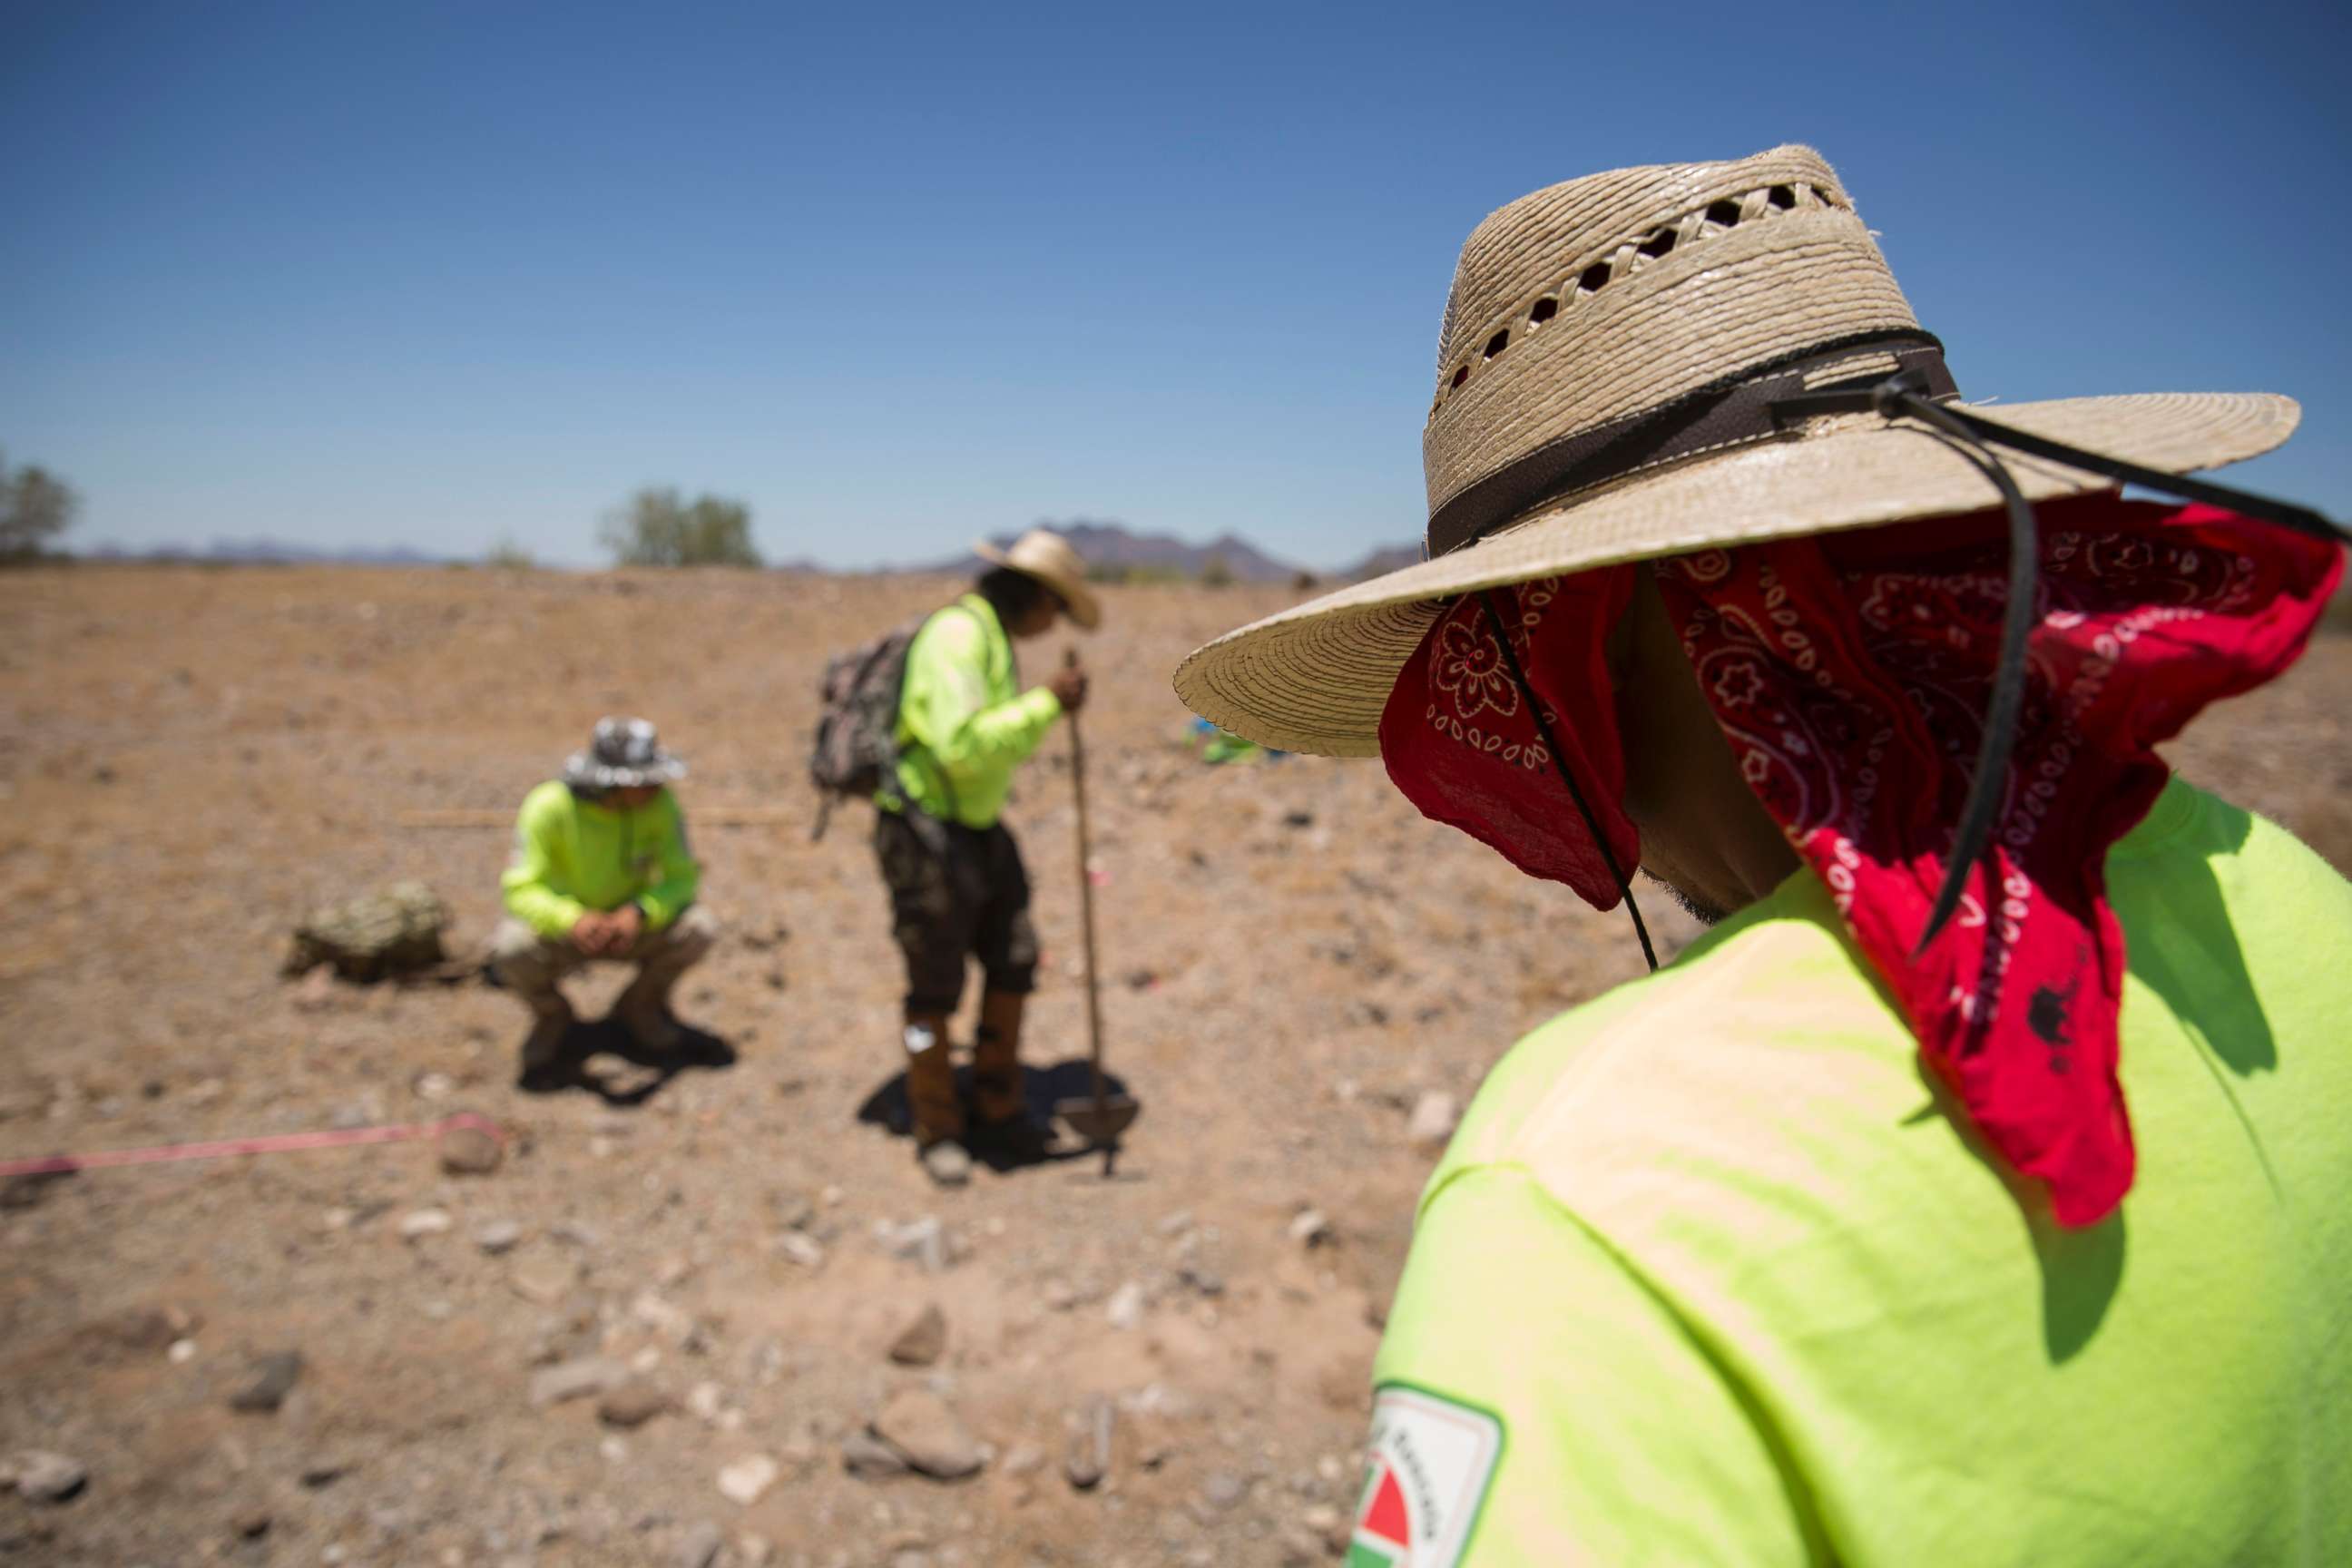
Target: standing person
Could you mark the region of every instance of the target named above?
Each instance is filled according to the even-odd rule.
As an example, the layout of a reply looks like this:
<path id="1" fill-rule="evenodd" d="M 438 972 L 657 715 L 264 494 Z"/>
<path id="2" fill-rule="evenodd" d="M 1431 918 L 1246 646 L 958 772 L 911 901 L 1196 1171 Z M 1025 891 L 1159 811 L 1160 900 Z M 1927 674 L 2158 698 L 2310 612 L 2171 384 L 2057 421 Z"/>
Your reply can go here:
<path id="1" fill-rule="evenodd" d="M 1074 665 L 1024 690 L 1012 645 L 1042 637 L 1064 616 L 1085 630 L 1099 626 L 1100 611 L 1077 552 L 1061 537 L 1040 528 L 1023 535 L 1008 552 L 975 546 L 989 566 L 971 591 L 930 616 L 908 648 L 898 732 L 900 758 L 896 786 L 878 797 L 874 842 L 908 973 L 903 1037 L 913 1132 L 923 1168 L 938 1184 L 953 1186 L 970 1179 L 967 1115 L 953 1079 L 947 1026 L 963 992 L 967 958 L 979 960 L 984 984 L 973 1049 L 973 1111 L 981 1122 L 1013 1137 L 1028 1134 L 1018 1048 L 1025 1004 L 1034 987 L 1038 944 L 1029 913 L 1030 889 L 1018 845 L 1001 817 L 1015 770 L 1036 748 L 1059 715 L 1079 711 L 1087 698 L 1087 677 Z"/>
<path id="2" fill-rule="evenodd" d="M 640 1046 L 661 1052 L 677 1048 L 681 1037 L 668 1004 L 678 977 L 709 952 L 719 929 L 714 916 L 696 903 L 700 869 L 691 855 L 680 806 L 667 785 L 686 773 L 684 762 L 661 747 L 655 727 L 640 718 L 599 720 L 588 748 L 571 756 L 561 777 L 539 785 L 527 796 L 519 816 L 513 857 L 500 879 L 509 917 L 493 938 L 492 963 L 500 982 L 528 1005 L 535 1020 L 523 1052 L 526 1075 L 552 1064 L 576 1016 L 558 983 L 594 961 L 631 963 L 638 971 L 612 1010 Z"/>
<path id="3" fill-rule="evenodd" d="M 1448 305 L 1426 451 L 1429 560 L 1234 632 L 1186 660 L 1177 688 L 1207 718 L 1270 747 L 1381 757 L 1416 806 L 1609 909 L 1638 867 L 1713 926 L 1669 964 L 1539 1028 L 1496 1068 L 1432 1178 L 1382 1345 L 1357 1552 L 1420 1568 L 1567 1563 L 1919 1564 L 2352 1562 L 2352 888 L 2285 832 L 2176 778 L 2152 751 L 2211 701 L 2273 679 L 2300 654 L 2342 569 L 2336 531 L 2309 511 L 2171 477 L 2259 454 L 2292 431 L 2294 405 L 2263 395 L 2092 397 L 1969 409 L 1832 171 L 1811 150 L 1787 146 L 1739 162 L 1627 169 L 1539 191 L 1493 214 L 1467 241 Z M 2118 479 L 2220 504 L 2125 501 Z M 2069 260 L 2038 234 L 2018 254 Z"/>

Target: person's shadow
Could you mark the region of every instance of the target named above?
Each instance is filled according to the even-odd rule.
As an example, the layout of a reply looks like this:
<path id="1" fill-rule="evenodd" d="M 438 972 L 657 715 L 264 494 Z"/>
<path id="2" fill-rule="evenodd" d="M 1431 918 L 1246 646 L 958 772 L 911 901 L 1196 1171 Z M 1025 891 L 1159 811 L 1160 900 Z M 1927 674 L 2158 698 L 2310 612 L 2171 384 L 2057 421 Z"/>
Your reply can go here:
<path id="1" fill-rule="evenodd" d="M 723 1069 L 736 1065 L 739 1053 L 724 1038 L 681 1023 L 681 1039 L 675 1050 L 658 1051 L 643 1047 L 618 1020 L 609 1017 L 575 1024 L 566 1036 L 556 1059 L 520 1074 L 516 1087 L 525 1093 L 550 1094 L 576 1089 L 594 1094 L 612 1106 L 625 1108 L 641 1106 L 663 1089 L 677 1074 L 689 1068 Z M 620 1067 L 599 1068 L 597 1063 L 616 1058 Z"/>
<path id="2" fill-rule="evenodd" d="M 1052 1127 L 1056 1103 L 1090 1098 L 1094 1089 L 1087 1059 L 1079 1057 L 1045 1067 L 1022 1066 L 1026 1129 L 992 1129 L 974 1121 L 964 1142 L 975 1160 L 998 1173 L 1086 1157 L 1099 1152 L 1077 1139 L 1048 1140 L 1037 1134 Z M 856 1110 L 857 1121 L 885 1127 L 895 1136 L 910 1137 L 913 1124 L 904 1071 L 887 1077 Z M 971 1104 L 970 1068 L 961 1065 L 955 1073 L 959 1095 Z M 1108 1068 L 1103 1074 L 1106 1094 L 1127 1094 L 1127 1085 Z"/>

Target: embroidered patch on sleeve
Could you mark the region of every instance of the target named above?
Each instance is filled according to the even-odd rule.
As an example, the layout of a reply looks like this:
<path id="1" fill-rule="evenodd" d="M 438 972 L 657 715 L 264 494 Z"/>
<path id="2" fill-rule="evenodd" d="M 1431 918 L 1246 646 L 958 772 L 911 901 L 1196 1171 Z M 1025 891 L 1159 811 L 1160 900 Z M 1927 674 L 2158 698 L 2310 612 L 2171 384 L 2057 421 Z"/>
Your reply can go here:
<path id="1" fill-rule="evenodd" d="M 1464 1555 L 1502 1453 L 1505 1434 L 1501 1420 L 1487 1411 L 1408 1385 L 1389 1384 L 1377 1391 L 1365 1480 L 1345 1568 L 1454 1568 Z"/>

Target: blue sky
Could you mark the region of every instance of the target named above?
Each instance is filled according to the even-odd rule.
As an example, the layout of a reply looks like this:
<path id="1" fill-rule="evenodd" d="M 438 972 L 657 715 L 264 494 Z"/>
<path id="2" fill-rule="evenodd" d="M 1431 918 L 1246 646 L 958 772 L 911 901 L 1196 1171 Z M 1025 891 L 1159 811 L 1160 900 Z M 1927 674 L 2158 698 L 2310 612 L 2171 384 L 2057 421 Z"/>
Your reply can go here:
<path id="1" fill-rule="evenodd" d="M 2236 471 L 2248 482 L 2352 513 L 2352 308 L 2343 281 L 2352 252 L 2351 9 L 2341 5 L 152 5 L 0 0 L 0 448 L 60 471 L 84 493 L 83 545 L 253 535 L 473 553 L 505 537 L 552 561 L 592 562 L 597 516 L 639 485 L 663 482 L 747 499 L 765 552 L 851 565 L 952 554 L 971 536 L 1078 514 L 1202 538 L 1232 529 L 1316 566 L 1419 535 L 1419 440 L 1444 290 L 1461 238 L 1490 209 L 1540 184 L 1626 163 L 1739 155 L 1790 140 L 1829 154 L 1971 397 L 2259 387 L 2299 397 L 2306 423 L 2289 449 Z"/>

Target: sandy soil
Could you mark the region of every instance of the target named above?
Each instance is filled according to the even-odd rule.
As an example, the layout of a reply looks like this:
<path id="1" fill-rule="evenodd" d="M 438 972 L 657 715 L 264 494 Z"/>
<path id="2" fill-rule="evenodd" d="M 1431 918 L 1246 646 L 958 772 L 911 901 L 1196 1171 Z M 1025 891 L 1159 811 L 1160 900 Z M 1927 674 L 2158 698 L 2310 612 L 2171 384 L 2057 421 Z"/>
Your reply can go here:
<path id="1" fill-rule="evenodd" d="M 88 1468 L 86 1489 L 58 1505 L 0 1495 L 0 1557 L 37 1563 L 932 1564 L 1311 1563 L 1351 1498 L 1377 1327 L 1433 1149 L 1407 1135 L 1422 1095 L 1465 1096 L 1518 1033 L 1637 969 L 1626 930 L 1404 808 L 1375 764 L 1200 765 L 1166 677 L 1192 645 L 1283 601 L 1274 590 L 1111 590 L 1087 721 L 1110 1056 L 1146 1109 L 1113 1181 L 1091 1159 L 982 1173 L 962 1193 L 934 1192 L 874 1104 L 894 1079 L 898 967 L 858 807 L 810 844 L 802 753 L 823 654 L 940 599 L 945 584 L 761 576 L 85 568 L 0 575 L 0 1157 L 487 1113 L 513 1138 L 494 1174 L 446 1175 L 426 1142 L 143 1167 L 11 1186 L 0 1215 L 0 1451 L 49 1449 Z M 683 989 L 681 1012 L 710 1037 L 674 1072 L 599 1053 L 576 1084 L 534 1095 L 515 1086 L 520 1010 L 479 984 L 364 988 L 281 981 L 285 934 L 309 907 L 403 877 L 428 881 L 457 909 L 461 946 L 494 923 L 502 830 L 403 826 L 417 808 L 510 810 L 606 710 L 646 713 L 694 765 L 686 806 L 787 806 L 792 821 L 694 827 L 726 942 Z M 2352 864 L 2352 639 L 2330 639 L 2281 685 L 2219 710 L 2178 748 L 2184 768 Z M 1086 1046 L 1068 768 L 1058 735 L 1015 797 L 1049 957 L 1028 1053 L 1048 1096 Z M 842 1445 L 907 1388 L 940 1394 L 987 1458 L 965 1481 L 851 1475 Z M 674 1406 L 631 1428 L 601 1419 L 598 1397 L 534 1404 L 533 1381 L 587 1358 L 611 1360 Z M 1063 1479 L 1068 1417 L 1099 1397 L 1118 1411 L 1109 1478 L 1083 1493 Z M 274 1414 L 231 1407 L 260 1356 L 300 1352 L 301 1374 Z M 928 1369 L 894 1365 L 887 1347 L 928 1303 L 944 1309 L 946 1352 Z M 764 1456 L 777 1478 L 748 1505 L 721 1493 L 720 1472 Z M 1317 1246 L 1294 1234 L 1307 1206 L 1329 1222 Z M 601 973 L 579 988 L 591 1012 L 620 982 Z M 1652 899 L 1671 945 L 1691 934 Z"/>

